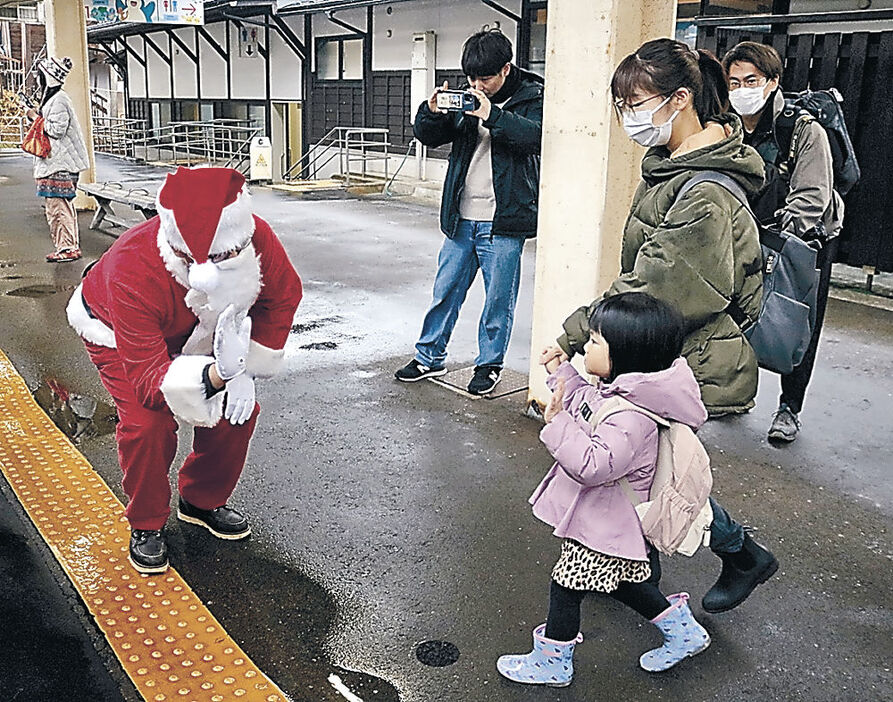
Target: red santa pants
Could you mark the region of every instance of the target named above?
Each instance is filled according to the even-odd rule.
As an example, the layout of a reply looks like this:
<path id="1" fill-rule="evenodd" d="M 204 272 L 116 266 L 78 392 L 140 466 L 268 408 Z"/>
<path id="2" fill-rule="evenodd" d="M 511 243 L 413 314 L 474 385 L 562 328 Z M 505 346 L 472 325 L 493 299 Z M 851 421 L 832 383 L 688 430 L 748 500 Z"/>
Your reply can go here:
<path id="1" fill-rule="evenodd" d="M 169 470 L 177 451 L 177 423 L 169 408 L 150 409 L 143 406 L 137 398 L 116 349 L 85 342 L 90 357 L 99 372 L 101 381 L 114 399 L 119 419 L 116 430 L 119 462 L 123 471 L 122 487 L 129 500 L 125 513 L 132 529 L 157 530 L 163 527 L 170 513 L 171 496 Z M 243 425 L 233 425 L 223 418 L 212 428 L 195 427 L 192 451 L 179 471 L 178 482 L 179 494 L 189 503 L 201 509 L 212 509 L 224 505 L 232 494 L 243 468 L 259 411 L 257 403 L 251 418 Z"/>

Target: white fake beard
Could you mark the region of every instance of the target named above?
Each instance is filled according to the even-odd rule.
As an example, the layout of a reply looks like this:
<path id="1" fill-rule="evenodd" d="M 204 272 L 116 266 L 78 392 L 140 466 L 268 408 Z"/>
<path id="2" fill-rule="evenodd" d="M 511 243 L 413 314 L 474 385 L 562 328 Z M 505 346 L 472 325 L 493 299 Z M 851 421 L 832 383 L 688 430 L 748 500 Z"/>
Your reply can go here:
<path id="1" fill-rule="evenodd" d="M 166 269 L 182 287 L 186 289 L 185 303 L 198 318 L 198 323 L 183 348 L 183 354 L 211 354 L 213 337 L 218 316 L 229 304 L 233 304 L 238 314 L 246 314 L 258 297 L 262 282 L 259 258 L 252 243 L 234 257 L 216 265 L 218 280 L 214 290 L 208 293 L 189 288 L 189 267 L 184 260 L 177 256 L 163 234 L 159 230 L 158 248 Z"/>

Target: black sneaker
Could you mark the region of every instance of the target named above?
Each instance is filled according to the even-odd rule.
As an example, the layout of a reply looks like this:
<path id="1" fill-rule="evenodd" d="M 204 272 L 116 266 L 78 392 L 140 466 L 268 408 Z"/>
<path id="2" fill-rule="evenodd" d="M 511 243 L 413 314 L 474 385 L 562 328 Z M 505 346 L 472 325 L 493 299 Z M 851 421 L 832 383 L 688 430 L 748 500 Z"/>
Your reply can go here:
<path id="1" fill-rule="evenodd" d="M 251 532 L 247 518 L 235 510 L 230 508 L 225 505 L 211 510 L 202 510 L 192 505 L 180 497 L 178 507 L 178 519 L 185 522 L 205 527 L 216 537 L 228 540 L 237 540 L 247 537 Z"/>
<path id="2" fill-rule="evenodd" d="M 427 378 L 442 376 L 447 372 L 446 368 L 442 366 L 438 367 L 430 367 L 425 365 L 414 359 L 395 372 L 395 378 L 400 381 L 405 382 L 415 382 Z"/>
<path id="3" fill-rule="evenodd" d="M 474 371 L 474 375 L 467 388 L 468 392 L 475 395 L 485 395 L 491 392 L 500 380 L 501 368 L 494 366 L 477 366 Z"/>
<path id="4" fill-rule="evenodd" d="M 155 574 L 165 572 L 169 566 L 166 540 L 161 530 L 142 530 L 132 529 L 129 547 L 129 561 L 138 572 L 145 574 Z"/>
<path id="5" fill-rule="evenodd" d="M 768 439 L 773 440 L 787 442 L 792 442 L 796 439 L 800 429 L 800 422 L 797 414 L 793 412 L 787 404 L 781 403 L 778 410 L 774 414 L 772 423 L 768 432 Z"/>

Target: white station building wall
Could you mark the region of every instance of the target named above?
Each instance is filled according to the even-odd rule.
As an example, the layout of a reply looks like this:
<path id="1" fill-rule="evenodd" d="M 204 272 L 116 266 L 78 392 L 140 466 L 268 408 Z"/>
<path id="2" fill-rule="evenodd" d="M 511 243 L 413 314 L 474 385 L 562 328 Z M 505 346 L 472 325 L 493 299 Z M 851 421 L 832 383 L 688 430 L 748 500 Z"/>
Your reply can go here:
<path id="1" fill-rule="evenodd" d="M 145 75 L 145 70 L 142 64 L 128 51 L 126 52 L 129 95 L 132 98 L 147 98 Z M 128 46 L 136 55 L 141 57 L 145 55 L 144 39 L 140 36 L 131 36 L 124 39 Z"/>
<path id="2" fill-rule="evenodd" d="M 150 98 L 171 98 L 171 79 L 170 68 L 167 62 L 147 40 L 146 45 L 147 73 L 148 77 L 147 91 Z M 169 56 L 169 41 L 167 35 L 160 33 L 152 33 L 151 39 L 165 55 Z"/>
<path id="3" fill-rule="evenodd" d="M 204 37 L 199 36 L 199 50 L 198 54 L 201 71 L 201 99 L 228 99 L 228 83 L 226 62 L 208 42 Z M 226 43 L 225 23 L 213 23 L 205 26 L 205 29 L 225 51 Z"/>
<path id="4" fill-rule="evenodd" d="M 260 54 L 256 54 L 252 57 L 239 56 L 239 29 L 235 24 L 229 23 L 229 31 L 230 35 L 229 52 L 231 80 L 231 99 L 237 100 L 252 99 L 266 99 L 266 62 Z M 263 45 L 265 41 L 264 27 L 255 27 L 258 31 L 259 45 Z M 252 25 L 245 24 L 246 28 L 251 28 Z"/>
<path id="5" fill-rule="evenodd" d="M 419 0 L 415 2 L 397 3 L 391 6 L 378 5 L 374 7 L 373 36 L 373 70 L 405 70 L 409 68 L 414 33 L 433 31 L 436 35 L 436 68 L 451 70 L 460 69 L 462 47 L 468 36 L 486 27 L 491 28 L 498 26 L 515 45 L 516 41 L 517 23 L 508 17 L 477 0 L 464 0 L 446 3 L 439 0 Z M 513 13 L 521 15 L 521 0 L 504 0 L 500 4 Z M 387 12 L 389 6 L 392 14 Z"/>
<path id="6" fill-rule="evenodd" d="M 271 99 L 281 101 L 296 101 L 302 99 L 302 75 L 303 67 L 301 59 L 288 45 L 275 29 L 271 26 L 269 51 L 271 80 Z M 298 38 L 303 37 L 303 19 L 300 15 L 281 18 Z"/>
<path id="7" fill-rule="evenodd" d="M 172 40 L 171 45 L 171 53 L 174 88 L 174 97 L 180 99 L 194 99 L 198 97 L 197 88 L 197 65 L 182 48 Z M 195 54 L 195 40 L 196 34 L 194 28 L 173 29 L 173 34 L 185 44 Z"/>

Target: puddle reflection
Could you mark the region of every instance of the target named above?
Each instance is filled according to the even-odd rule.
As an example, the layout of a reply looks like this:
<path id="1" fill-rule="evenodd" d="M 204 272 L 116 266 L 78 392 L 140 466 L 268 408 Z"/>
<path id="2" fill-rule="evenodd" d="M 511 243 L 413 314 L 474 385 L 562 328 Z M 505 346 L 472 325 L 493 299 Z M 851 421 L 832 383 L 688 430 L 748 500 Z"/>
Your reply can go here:
<path id="1" fill-rule="evenodd" d="M 118 420 L 115 408 L 109 404 L 98 401 L 94 398 L 70 392 L 60 381 L 51 378 L 41 382 L 33 394 L 35 400 L 61 431 L 76 443 L 84 438 L 109 434 L 114 432 Z"/>

